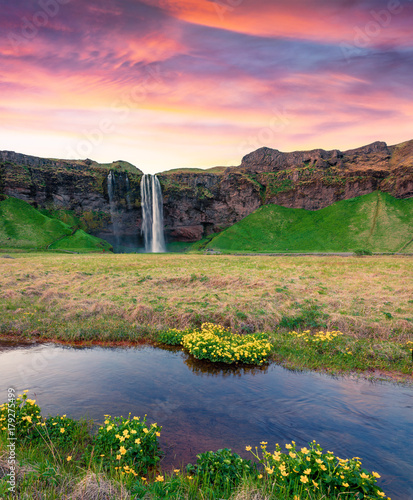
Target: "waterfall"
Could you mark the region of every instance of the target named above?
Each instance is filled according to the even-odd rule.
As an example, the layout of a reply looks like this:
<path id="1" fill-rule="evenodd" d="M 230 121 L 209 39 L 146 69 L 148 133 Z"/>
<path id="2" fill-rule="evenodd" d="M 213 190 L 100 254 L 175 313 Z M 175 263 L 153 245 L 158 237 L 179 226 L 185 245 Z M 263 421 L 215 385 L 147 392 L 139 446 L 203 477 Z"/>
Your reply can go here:
<path id="1" fill-rule="evenodd" d="M 126 186 L 126 199 L 128 210 L 132 210 L 132 206 L 130 196 L 130 182 L 127 173 L 126 174 L 125 182 Z"/>
<path id="2" fill-rule="evenodd" d="M 154 175 L 150 175 L 144 174 L 141 181 L 142 217 L 142 232 L 144 236 L 145 248 L 146 252 L 153 252 L 157 253 L 166 251 L 164 235 L 163 220 L 163 202 L 161 188 L 158 178 Z"/>
<path id="3" fill-rule="evenodd" d="M 107 183 L 109 202 L 111 221 L 113 229 L 113 233 L 115 238 L 115 244 L 118 245 L 119 243 L 119 237 L 120 231 L 117 214 L 116 207 L 116 203 L 114 198 L 115 196 L 115 177 L 111 171 L 110 171 L 107 178 Z"/>

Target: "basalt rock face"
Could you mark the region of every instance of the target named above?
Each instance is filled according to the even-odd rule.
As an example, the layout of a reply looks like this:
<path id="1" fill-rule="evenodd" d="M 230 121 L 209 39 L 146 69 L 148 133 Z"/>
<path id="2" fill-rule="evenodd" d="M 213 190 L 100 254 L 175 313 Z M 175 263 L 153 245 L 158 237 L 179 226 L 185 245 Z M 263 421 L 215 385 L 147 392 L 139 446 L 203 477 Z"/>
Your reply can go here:
<path id="1" fill-rule="evenodd" d="M 240 166 L 227 168 L 217 172 L 204 172 L 172 171 L 157 175 L 162 186 L 166 235 L 169 240 L 196 241 L 213 232 L 220 232 L 251 213 L 263 204 L 273 203 L 292 208 L 319 210 L 337 201 L 367 194 L 380 189 L 398 198 L 413 197 L 413 140 L 396 146 L 388 146 L 383 142 L 378 142 L 356 149 L 342 152 L 338 150 L 326 151 L 321 149 L 288 153 L 268 148 L 262 148 L 245 156 Z M 46 160 L 10 152 L 0 152 L 0 193 L 21 198 L 40 208 L 49 207 L 71 210 L 85 219 L 89 219 L 91 232 L 112 242 L 114 234 L 113 219 L 121 229 L 121 237 L 139 239 L 142 218 L 139 186 L 142 172 L 123 162 L 101 165 L 91 161 Z M 116 213 L 111 215 L 106 178 L 110 170 L 115 178 L 114 198 Z"/>
<path id="2" fill-rule="evenodd" d="M 293 208 L 316 210 L 326 207 L 337 201 L 367 194 L 376 190 L 381 190 L 399 198 L 413 197 L 413 140 L 403 144 L 389 147 L 383 142 L 378 142 L 356 149 L 343 152 L 337 150 L 327 151 L 320 149 L 302 152 L 285 153 L 269 148 L 262 148 L 244 157 L 240 166 L 227 168 L 224 172 L 217 175 L 208 173 L 171 173 L 160 176 L 164 192 L 166 225 L 173 238 L 192 241 L 213 232 L 217 232 L 237 222 L 254 211 L 262 204 L 271 203 Z"/>

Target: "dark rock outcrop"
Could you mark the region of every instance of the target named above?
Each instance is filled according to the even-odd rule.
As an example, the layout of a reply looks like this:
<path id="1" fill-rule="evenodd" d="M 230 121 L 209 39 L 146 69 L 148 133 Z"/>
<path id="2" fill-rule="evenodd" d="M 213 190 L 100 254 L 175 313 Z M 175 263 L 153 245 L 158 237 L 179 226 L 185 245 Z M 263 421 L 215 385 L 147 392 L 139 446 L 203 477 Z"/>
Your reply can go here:
<path id="1" fill-rule="evenodd" d="M 405 143 L 389 147 L 382 141 L 359 148 L 342 152 L 338 150 L 327 151 L 320 149 L 287 153 L 268 148 L 261 148 L 245 156 L 240 166 L 210 171 L 193 171 L 177 170 L 159 174 L 164 200 L 165 229 L 169 240 L 195 241 L 213 232 L 217 232 L 239 221 L 265 203 L 273 203 L 288 207 L 318 210 L 338 201 L 381 190 L 399 198 L 413 197 L 413 140 Z M 104 165 L 88 160 L 81 161 L 45 159 L 4 151 L 0 153 L 0 193 L 23 199 L 40 208 L 70 210 L 88 223 L 90 232 L 113 242 L 113 216 L 122 227 L 122 238 L 131 239 L 138 244 L 141 222 L 140 180 L 143 172 L 124 162 L 116 162 Z M 107 177 L 110 170 L 114 174 L 116 214 L 110 213 L 107 185 Z"/>

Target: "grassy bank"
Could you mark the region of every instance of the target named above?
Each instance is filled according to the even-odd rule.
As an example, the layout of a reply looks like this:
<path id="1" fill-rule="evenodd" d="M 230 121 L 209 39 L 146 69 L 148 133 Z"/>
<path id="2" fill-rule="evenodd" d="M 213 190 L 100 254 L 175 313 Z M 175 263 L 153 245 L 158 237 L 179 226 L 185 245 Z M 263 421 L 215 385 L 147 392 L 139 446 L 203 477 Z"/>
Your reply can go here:
<path id="1" fill-rule="evenodd" d="M 297 448 L 295 442 L 287 443 L 281 448 L 277 443 L 274 450 L 264 441 L 254 448 L 246 444 L 245 451 L 250 452 L 251 459 L 245 459 L 227 449 L 198 454 L 196 463 L 165 473 L 160 467 L 159 458 L 162 454 L 158 441 L 161 429 L 156 423 L 149 424 L 139 417 L 113 417 L 106 415 L 105 423 L 96 429 L 91 421 L 77 421 L 62 415 L 44 417 L 36 401 L 28 398 L 26 393 L 18 395 L 9 388 L 8 403 L 0 406 L 0 498 L 24 498 L 48 500 L 153 499 L 166 498 L 180 500 L 198 499 L 209 500 L 227 499 L 236 500 L 306 500 L 357 498 L 376 500 L 387 497 L 377 483 L 381 474 L 363 469 L 360 457 L 339 458 L 330 451 L 325 451 L 314 441 L 306 447 Z"/>
<path id="2" fill-rule="evenodd" d="M 276 205 L 264 205 L 250 215 L 214 237 L 206 244 L 205 248 L 227 252 L 352 252 L 362 249 L 373 252 L 403 252 L 408 253 L 412 251 L 413 213 L 413 199 L 397 199 L 385 193 L 375 192 L 362 196 L 337 202 L 323 209 L 315 211 L 288 208 Z"/>
<path id="3" fill-rule="evenodd" d="M 365 372 L 388 372 L 411 378 L 411 360 L 408 342 L 413 341 L 413 283 L 407 278 L 412 275 L 413 260 L 408 257 L 264 257 L 209 256 L 168 254 L 162 255 L 72 255 L 23 253 L 0 259 L 0 334 L 37 338 L 49 338 L 72 342 L 81 341 L 121 342 L 126 341 L 158 340 L 160 332 L 170 328 L 196 328 L 206 321 L 228 327 L 235 333 L 269 332 L 272 345 L 272 359 L 290 367 Z M 337 330 L 343 333 L 337 341 L 316 345 L 288 332 L 302 332 L 307 330 L 312 332 Z"/>
<path id="4" fill-rule="evenodd" d="M 39 211 L 26 202 L 16 198 L 10 197 L 0 201 L 0 247 L 12 250 L 25 249 L 51 250 L 55 249 L 72 252 L 97 252 L 110 251 L 112 247 L 108 242 L 90 235 L 78 227 L 78 223 L 70 216 L 62 217 L 66 222 L 54 217 L 45 210 Z"/>

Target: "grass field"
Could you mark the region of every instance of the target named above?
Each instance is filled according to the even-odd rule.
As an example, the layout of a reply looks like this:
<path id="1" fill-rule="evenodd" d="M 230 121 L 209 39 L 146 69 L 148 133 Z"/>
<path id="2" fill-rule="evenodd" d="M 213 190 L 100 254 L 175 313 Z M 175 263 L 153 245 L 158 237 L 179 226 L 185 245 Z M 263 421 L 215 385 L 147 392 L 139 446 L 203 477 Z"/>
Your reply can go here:
<path id="1" fill-rule="evenodd" d="M 407 343 L 413 340 L 413 259 L 406 257 L 318 257 L 212 256 L 176 254 L 153 255 L 143 254 L 115 255 L 111 254 L 73 255 L 23 253 L 14 255 L 14 259 L 0 258 L 0 333 L 7 334 L 59 339 L 69 341 L 137 341 L 144 338 L 156 340 L 159 332 L 168 328 L 196 328 L 204 322 L 220 323 L 239 333 L 270 332 L 274 348 L 272 359 L 291 367 L 349 371 L 379 370 L 411 375 L 412 369 Z M 338 329 L 344 334 L 340 344 L 320 351 L 311 351 L 289 331 L 313 331 Z M 353 352 L 351 360 L 345 353 Z"/>
<path id="2" fill-rule="evenodd" d="M 338 202 L 322 210 L 314 211 L 287 208 L 276 205 L 264 205 L 255 212 L 216 236 L 206 244 L 206 248 L 223 251 L 236 252 L 351 252 L 358 250 L 368 250 L 372 252 L 413 252 L 413 199 L 399 200 L 385 193 L 375 192 L 364 196 Z"/>

